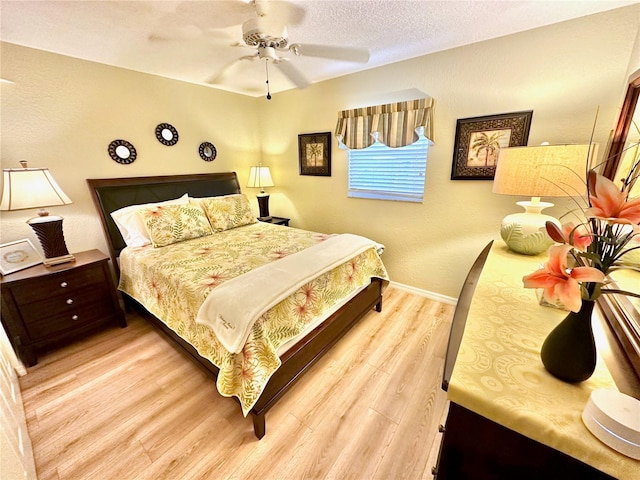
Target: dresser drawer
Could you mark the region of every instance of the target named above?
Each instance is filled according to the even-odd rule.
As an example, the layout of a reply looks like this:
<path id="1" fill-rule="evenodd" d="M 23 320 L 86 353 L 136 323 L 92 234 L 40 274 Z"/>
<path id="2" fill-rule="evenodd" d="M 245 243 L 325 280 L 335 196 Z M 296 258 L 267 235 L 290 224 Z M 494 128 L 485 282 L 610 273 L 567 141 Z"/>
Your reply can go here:
<path id="1" fill-rule="evenodd" d="M 67 295 L 71 292 L 94 284 L 101 284 L 105 281 L 102 268 L 98 267 L 71 270 L 62 272 L 38 279 L 27 284 L 13 287 L 12 290 L 14 298 L 17 304 L 22 306 L 32 302 L 59 295 Z"/>
<path id="2" fill-rule="evenodd" d="M 56 315 L 35 319 L 26 326 L 32 341 L 38 341 L 50 337 L 54 337 L 59 334 L 63 334 L 69 331 L 105 318 L 112 314 L 114 310 L 111 300 L 108 296 L 104 296 L 91 303 L 86 303 L 76 308 L 61 312 Z"/>
<path id="3" fill-rule="evenodd" d="M 111 302 L 110 293 L 103 285 L 99 284 L 67 292 L 62 295 L 51 296 L 35 302 L 22 306 L 21 310 L 24 323 L 28 330 L 31 331 L 31 325 L 38 322 L 42 319 L 64 315 L 71 317 L 75 313 L 86 305 L 91 304 L 104 298 Z"/>

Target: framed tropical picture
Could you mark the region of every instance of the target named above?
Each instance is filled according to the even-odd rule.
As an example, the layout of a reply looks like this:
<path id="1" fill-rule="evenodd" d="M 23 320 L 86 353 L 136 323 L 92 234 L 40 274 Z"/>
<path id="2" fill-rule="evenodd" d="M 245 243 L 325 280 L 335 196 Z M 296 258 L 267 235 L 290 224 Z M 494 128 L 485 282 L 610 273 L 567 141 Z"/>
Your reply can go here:
<path id="1" fill-rule="evenodd" d="M 0 274 L 5 275 L 36 265 L 42 263 L 42 259 L 29 239 L 24 239 L 0 245 Z"/>
<path id="2" fill-rule="evenodd" d="M 300 175 L 331 176 L 331 132 L 321 132 L 323 133 L 302 134 L 298 134 L 299 158 Z"/>
<path id="3" fill-rule="evenodd" d="M 453 180 L 490 180 L 494 178 L 497 160 L 501 148 L 527 145 L 533 111 L 523 111 L 518 112 L 462 119 L 457 120 L 451 178 Z"/>

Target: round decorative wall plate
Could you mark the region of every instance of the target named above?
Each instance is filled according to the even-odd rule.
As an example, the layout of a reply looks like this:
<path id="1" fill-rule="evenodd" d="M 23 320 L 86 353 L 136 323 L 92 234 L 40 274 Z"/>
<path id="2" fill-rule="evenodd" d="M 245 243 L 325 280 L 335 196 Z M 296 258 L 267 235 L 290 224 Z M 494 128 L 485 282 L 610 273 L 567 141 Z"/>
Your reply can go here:
<path id="1" fill-rule="evenodd" d="M 158 141 L 167 146 L 175 145 L 178 141 L 179 136 L 177 131 L 171 124 L 165 123 L 160 123 L 155 130 L 155 134 Z"/>
<path id="2" fill-rule="evenodd" d="M 134 162 L 137 156 L 136 148 L 126 140 L 118 139 L 111 142 L 108 147 L 108 152 L 111 158 L 118 163 L 123 164 L 130 164 Z"/>
<path id="3" fill-rule="evenodd" d="M 217 150 L 213 144 L 209 142 L 202 142 L 199 147 L 199 154 L 201 158 L 205 161 L 212 161 L 216 158 L 217 154 Z"/>

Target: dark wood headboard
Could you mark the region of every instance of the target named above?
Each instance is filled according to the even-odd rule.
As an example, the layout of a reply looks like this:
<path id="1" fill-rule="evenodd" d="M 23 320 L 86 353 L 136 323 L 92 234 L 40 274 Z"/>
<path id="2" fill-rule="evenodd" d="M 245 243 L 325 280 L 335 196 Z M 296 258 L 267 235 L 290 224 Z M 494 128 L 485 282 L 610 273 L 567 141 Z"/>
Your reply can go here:
<path id="1" fill-rule="evenodd" d="M 117 274 L 119 275 L 119 269 L 117 259 L 121 251 L 126 245 L 110 213 L 119 209 L 131 205 L 158 202 L 177 198 L 187 193 L 192 197 L 205 197 L 227 195 L 241 192 L 236 172 L 218 173 L 162 176 L 95 179 L 87 179 L 94 203 L 100 215 L 102 226 L 108 242 L 110 255 Z"/>

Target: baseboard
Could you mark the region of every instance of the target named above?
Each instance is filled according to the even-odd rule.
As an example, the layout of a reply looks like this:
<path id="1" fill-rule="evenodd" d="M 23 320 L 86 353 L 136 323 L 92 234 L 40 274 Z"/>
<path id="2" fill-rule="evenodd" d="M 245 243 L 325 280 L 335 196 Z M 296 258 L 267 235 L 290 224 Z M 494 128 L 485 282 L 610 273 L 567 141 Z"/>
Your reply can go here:
<path id="1" fill-rule="evenodd" d="M 428 291 L 407 285 L 391 281 L 390 284 L 393 287 L 413 294 L 427 298 L 440 302 L 453 305 L 457 305 L 457 298 L 451 297 Z"/>

